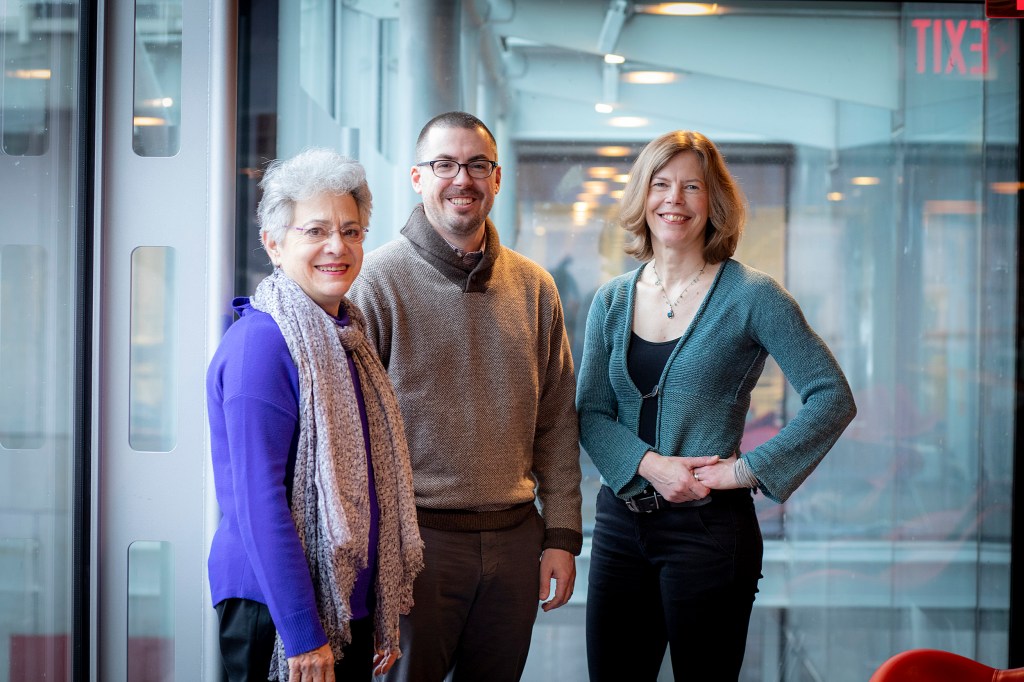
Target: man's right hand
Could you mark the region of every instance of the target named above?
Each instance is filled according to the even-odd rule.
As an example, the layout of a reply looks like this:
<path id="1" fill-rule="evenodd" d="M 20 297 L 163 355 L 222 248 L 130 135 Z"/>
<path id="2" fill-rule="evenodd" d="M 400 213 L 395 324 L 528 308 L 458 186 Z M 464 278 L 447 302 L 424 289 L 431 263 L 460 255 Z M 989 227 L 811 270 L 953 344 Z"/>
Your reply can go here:
<path id="1" fill-rule="evenodd" d="M 334 669 L 334 656 L 328 643 L 319 648 L 288 658 L 290 682 L 335 682 Z"/>

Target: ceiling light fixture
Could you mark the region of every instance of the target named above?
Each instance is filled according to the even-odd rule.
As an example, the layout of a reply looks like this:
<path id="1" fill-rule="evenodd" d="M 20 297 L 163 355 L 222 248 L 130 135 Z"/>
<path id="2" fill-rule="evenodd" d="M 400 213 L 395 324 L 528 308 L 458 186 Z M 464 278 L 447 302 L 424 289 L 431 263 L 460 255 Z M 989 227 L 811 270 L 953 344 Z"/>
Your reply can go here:
<path id="1" fill-rule="evenodd" d="M 5 76 L 10 78 L 30 80 L 49 80 L 51 77 L 51 69 L 13 69 L 4 71 Z"/>
<path id="2" fill-rule="evenodd" d="M 716 3 L 703 3 L 677 2 L 675 3 L 662 3 L 637 5 L 634 10 L 638 13 L 675 16 L 701 16 L 719 13 L 719 5 Z"/>
<path id="3" fill-rule="evenodd" d="M 608 157 L 627 157 L 630 153 L 630 148 L 625 146 L 613 146 L 604 146 L 597 149 L 596 152 L 599 156 Z"/>
<path id="4" fill-rule="evenodd" d="M 990 188 L 994 193 L 1001 194 L 1016 194 L 1024 188 L 1024 183 L 1006 181 L 1001 182 L 993 182 L 989 184 Z"/>
<path id="5" fill-rule="evenodd" d="M 632 84 L 654 85 L 671 83 L 677 80 L 678 76 L 676 73 L 665 71 L 632 71 L 622 74 L 622 80 Z"/>
<path id="6" fill-rule="evenodd" d="M 135 116 L 133 119 L 133 125 L 137 127 L 144 127 L 163 126 L 167 124 L 166 119 L 158 117 L 146 116 Z"/>

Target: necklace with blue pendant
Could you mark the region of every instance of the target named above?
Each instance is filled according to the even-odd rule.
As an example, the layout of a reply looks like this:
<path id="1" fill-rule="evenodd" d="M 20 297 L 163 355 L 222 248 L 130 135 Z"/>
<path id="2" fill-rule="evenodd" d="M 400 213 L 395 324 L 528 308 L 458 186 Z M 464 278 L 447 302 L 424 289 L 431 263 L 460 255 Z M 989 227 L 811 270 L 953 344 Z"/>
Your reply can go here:
<path id="1" fill-rule="evenodd" d="M 657 271 L 656 264 L 651 260 L 651 264 L 655 277 L 656 283 L 661 290 L 663 298 L 668 308 L 665 316 L 670 319 L 675 316 L 674 309 L 674 305 L 678 304 L 681 299 L 693 286 L 699 279 L 705 270 L 707 264 L 706 260 L 700 269 L 683 289 L 674 301 L 670 301 L 666 290 Z"/>

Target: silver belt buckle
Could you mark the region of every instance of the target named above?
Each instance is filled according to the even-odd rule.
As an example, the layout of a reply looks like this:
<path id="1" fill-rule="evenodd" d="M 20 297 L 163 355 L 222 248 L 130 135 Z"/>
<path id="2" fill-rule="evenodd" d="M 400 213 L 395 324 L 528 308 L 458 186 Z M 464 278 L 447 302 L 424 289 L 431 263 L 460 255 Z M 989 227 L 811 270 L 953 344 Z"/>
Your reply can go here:
<path id="1" fill-rule="evenodd" d="M 639 513 L 640 509 L 638 508 L 634 499 L 631 498 L 624 501 L 629 510 L 635 513 Z"/>

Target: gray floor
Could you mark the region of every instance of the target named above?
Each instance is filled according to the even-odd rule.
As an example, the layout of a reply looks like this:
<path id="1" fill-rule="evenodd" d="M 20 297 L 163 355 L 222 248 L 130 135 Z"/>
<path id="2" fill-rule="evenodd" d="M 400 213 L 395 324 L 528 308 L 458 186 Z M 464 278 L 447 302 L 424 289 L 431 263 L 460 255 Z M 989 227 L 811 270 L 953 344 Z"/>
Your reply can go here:
<path id="1" fill-rule="evenodd" d="M 567 605 L 548 613 L 540 612 L 535 625 L 529 658 L 523 678 L 524 682 L 546 682 L 550 681 L 583 682 L 588 679 L 586 662 L 584 621 L 585 604 L 574 605 L 571 600 Z M 577 588 L 583 587 L 577 583 Z"/>

